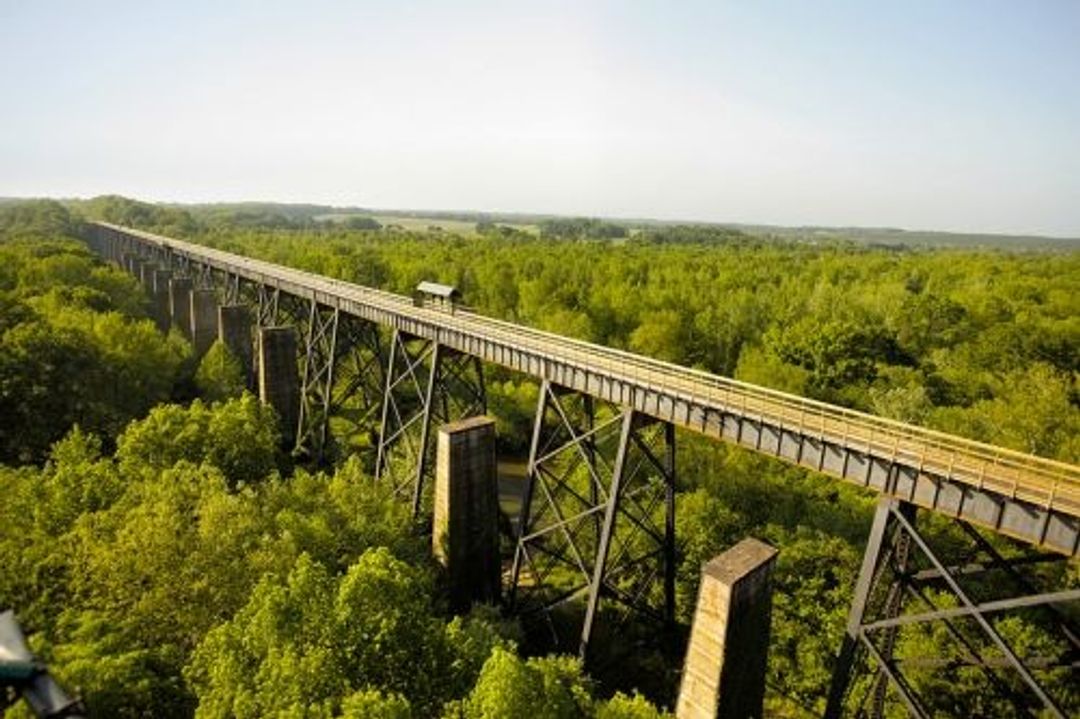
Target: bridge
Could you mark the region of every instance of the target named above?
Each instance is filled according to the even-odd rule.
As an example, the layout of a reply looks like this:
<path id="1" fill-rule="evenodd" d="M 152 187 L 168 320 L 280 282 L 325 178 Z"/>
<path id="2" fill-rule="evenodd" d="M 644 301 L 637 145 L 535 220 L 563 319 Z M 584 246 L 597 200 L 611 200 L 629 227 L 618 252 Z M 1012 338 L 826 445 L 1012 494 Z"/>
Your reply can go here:
<path id="1" fill-rule="evenodd" d="M 603 598 L 671 623 L 674 616 L 675 427 L 721 440 L 866 488 L 882 497 L 856 594 L 840 674 L 862 646 L 880 665 L 881 687 L 888 681 L 904 696 L 904 682 L 890 670 L 891 647 L 870 638 L 896 635 L 900 605 L 895 599 L 881 618 L 869 617 L 867 604 L 882 581 L 882 566 L 899 561 L 897 535 L 926 552 L 934 574 L 957 594 L 964 612 L 976 618 L 1015 606 L 1054 606 L 1080 598 L 1076 591 L 1041 593 L 1031 591 L 1000 606 L 984 608 L 959 587 L 957 567 L 947 567 L 925 545 L 913 523 L 916 509 L 955 519 L 992 558 L 985 564 L 1006 569 L 1008 563 L 975 528 L 1012 538 L 1051 557 L 1075 558 L 1080 551 L 1080 467 L 970 440 L 484 316 L 468 309 L 429 305 L 407 297 L 117 225 L 93 223 L 90 242 L 97 252 L 154 282 L 154 274 L 227 304 L 248 306 L 258 329 L 286 324 L 297 328 L 301 380 L 294 436 L 297 451 L 319 458 L 326 447 L 328 421 L 352 393 L 380 418 L 375 476 L 390 479 L 420 513 L 431 469 L 431 425 L 484 411 L 483 365 L 497 365 L 538 379 L 541 386 L 507 592 L 514 606 L 548 618 L 570 599 L 585 599 L 586 611 L 579 640 L 584 654 Z M 1020 659 L 1008 653 L 1030 690 L 1050 708 L 1056 707 Z M 845 678 L 835 686 L 836 702 L 851 683 Z M 346 361 L 354 367 L 351 381 L 343 381 Z M 1000 646 L 997 632 L 987 623 L 988 636 Z M 919 705 L 905 701 L 915 714 Z"/>

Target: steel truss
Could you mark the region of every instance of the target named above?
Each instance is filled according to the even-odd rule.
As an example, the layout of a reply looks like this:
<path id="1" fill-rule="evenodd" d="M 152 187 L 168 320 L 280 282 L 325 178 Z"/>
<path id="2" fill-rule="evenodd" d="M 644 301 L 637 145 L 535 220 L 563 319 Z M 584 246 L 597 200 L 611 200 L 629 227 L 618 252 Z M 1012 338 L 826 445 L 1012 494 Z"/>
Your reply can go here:
<path id="1" fill-rule="evenodd" d="M 259 282 L 248 282 L 238 281 L 236 285 L 236 302 L 246 305 L 252 309 L 255 331 L 261 328 L 280 325 L 283 300 L 287 295 L 283 293 L 275 286 Z M 292 308 L 300 311 L 292 313 L 292 319 L 307 320 L 306 314 L 302 308 Z M 227 295 L 230 290 L 226 289 Z"/>
<path id="2" fill-rule="evenodd" d="M 342 313 L 339 308 L 322 305 L 311 299 L 303 346 L 299 418 L 295 453 L 308 457 L 319 463 L 325 461 L 330 438 L 329 425 L 331 416 L 339 414 L 345 404 L 359 398 L 359 417 L 354 418 L 358 424 L 371 413 L 380 401 L 381 345 L 377 325 Z"/>
<path id="3" fill-rule="evenodd" d="M 172 255 L 168 258 L 167 263 L 177 277 L 192 277 L 194 273 L 192 267 L 193 263 L 188 257 L 181 255 Z"/>
<path id="4" fill-rule="evenodd" d="M 932 717 L 925 697 L 920 697 L 911 672 L 949 672 L 968 666 L 982 674 L 996 698 L 1011 703 L 1016 716 L 1068 716 L 1061 697 L 1050 696 L 1043 673 L 1054 669 L 1071 673 L 1073 687 L 1080 667 L 1080 631 L 1068 610 L 1078 608 L 1080 589 L 1041 593 L 1020 568 L 1069 559 L 1062 554 L 1030 552 L 1006 559 L 990 541 L 968 523 L 953 519 L 972 551 L 962 561 L 947 563 L 917 528 L 915 505 L 885 497 L 879 500 L 833 678 L 825 717 L 834 718 L 844 715 L 883 717 L 889 690 L 913 717 Z M 1027 618 L 1056 635 L 1053 656 L 1021 656 L 1002 635 L 993 618 L 1007 611 L 1023 612 Z M 898 657 L 893 654 L 903 631 L 928 631 L 936 627 L 944 630 L 956 649 L 947 656 Z M 1077 696 L 1070 697 L 1071 711 L 1077 711 Z M 943 593 L 953 600 L 941 601 Z"/>
<path id="5" fill-rule="evenodd" d="M 219 283 L 213 268 L 209 265 L 200 263 L 191 268 L 192 288 L 198 290 L 218 290 Z"/>
<path id="6" fill-rule="evenodd" d="M 435 446 L 429 439 L 433 421 L 438 424 L 486 413 L 486 398 L 481 361 L 473 356 L 459 353 L 437 343 L 394 330 L 387 360 L 375 473 L 376 481 L 390 480 L 396 495 L 411 498 L 413 515 L 419 517 L 434 468 L 433 457 Z"/>
<path id="7" fill-rule="evenodd" d="M 225 305 L 233 305 L 241 303 L 241 280 L 240 276 L 234 273 L 226 271 L 221 276 L 221 284 L 219 290 Z"/>
<path id="8" fill-rule="evenodd" d="M 566 645 L 554 613 L 574 599 L 585 598 L 585 613 L 579 636 L 579 652 L 584 659 L 603 597 L 614 600 L 625 609 L 624 618 L 640 613 L 673 626 L 675 561 L 674 504 L 675 475 L 673 426 L 647 417 L 629 408 L 606 405 L 598 409 L 592 397 L 542 382 L 535 420 L 511 577 L 510 606 L 526 619 L 540 619 L 557 645 Z"/>

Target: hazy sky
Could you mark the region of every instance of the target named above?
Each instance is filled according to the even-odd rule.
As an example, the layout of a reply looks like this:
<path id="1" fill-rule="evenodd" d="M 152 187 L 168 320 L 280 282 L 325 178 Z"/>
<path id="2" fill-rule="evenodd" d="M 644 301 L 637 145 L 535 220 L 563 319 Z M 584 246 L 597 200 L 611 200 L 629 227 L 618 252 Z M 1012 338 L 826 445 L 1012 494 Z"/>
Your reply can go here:
<path id="1" fill-rule="evenodd" d="M 471 209 L 792 224 L 872 225 L 1080 236 L 1080 0 L 833 2 L 507 2 L 318 2 L 0 0 L 0 195 L 86 196 L 114 192 L 145 199 L 191 201 L 257 199 L 418 208 Z"/>

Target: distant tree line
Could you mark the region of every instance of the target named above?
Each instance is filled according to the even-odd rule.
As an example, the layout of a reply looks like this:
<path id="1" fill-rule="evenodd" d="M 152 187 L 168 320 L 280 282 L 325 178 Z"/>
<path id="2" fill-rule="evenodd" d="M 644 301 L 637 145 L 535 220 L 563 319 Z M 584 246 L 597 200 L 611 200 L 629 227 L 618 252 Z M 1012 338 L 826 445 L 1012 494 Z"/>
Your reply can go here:
<path id="1" fill-rule="evenodd" d="M 553 218 L 543 220 L 539 224 L 541 238 L 566 239 L 582 238 L 595 239 L 610 239 L 626 237 L 628 233 L 626 228 L 620 225 L 592 218 Z"/>

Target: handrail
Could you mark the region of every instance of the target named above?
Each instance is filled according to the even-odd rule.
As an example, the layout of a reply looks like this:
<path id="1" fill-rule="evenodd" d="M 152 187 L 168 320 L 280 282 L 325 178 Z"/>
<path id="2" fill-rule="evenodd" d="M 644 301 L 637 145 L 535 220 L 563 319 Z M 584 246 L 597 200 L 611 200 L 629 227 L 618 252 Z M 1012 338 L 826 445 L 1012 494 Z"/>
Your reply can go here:
<path id="1" fill-rule="evenodd" d="M 905 457 L 916 462 L 920 469 L 937 469 L 953 479 L 1080 516 L 1080 467 L 1073 465 L 830 404 L 628 352 L 489 317 L 467 310 L 452 313 L 414 305 L 412 298 L 204 246 L 107 223 L 95 224 L 204 260 L 217 262 L 223 268 L 240 267 L 268 278 L 288 281 L 346 299 L 484 339 L 492 339 L 551 358 L 571 361 L 588 370 L 599 371 L 611 377 L 641 383 L 733 412 L 798 425 L 803 434 L 833 440 L 839 437 L 842 444 L 892 458 Z"/>

